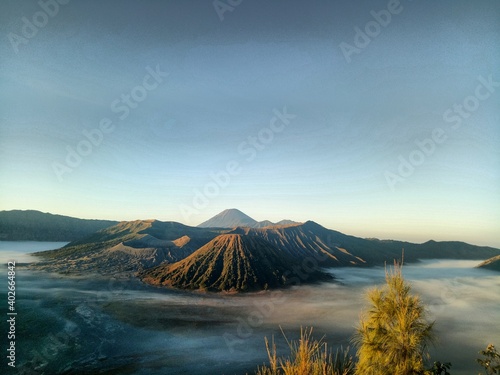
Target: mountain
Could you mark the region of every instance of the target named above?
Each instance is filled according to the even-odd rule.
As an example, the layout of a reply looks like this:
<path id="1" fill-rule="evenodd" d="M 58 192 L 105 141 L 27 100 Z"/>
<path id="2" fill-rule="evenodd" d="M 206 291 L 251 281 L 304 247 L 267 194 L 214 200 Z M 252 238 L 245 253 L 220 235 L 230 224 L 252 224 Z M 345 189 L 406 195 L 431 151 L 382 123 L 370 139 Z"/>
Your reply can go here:
<path id="1" fill-rule="evenodd" d="M 205 228 L 233 228 L 239 226 L 252 227 L 258 223 L 257 221 L 245 214 L 239 210 L 235 209 L 227 209 L 218 214 L 210 219 L 198 225 L 198 227 Z"/>
<path id="2" fill-rule="evenodd" d="M 500 255 L 496 256 L 486 260 L 478 265 L 477 267 L 479 268 L 483 268 L 498 271 L 500 271 Z"/>
<path id="3" fill-rule="evenodd" d="M 286 219 L 282 220 L 274 224 L 275 225 L 279 226 L 288 225 L 300 224 L 301 223 L 297 222 L 291 220 Z"/>
<path id="4" fill-rule="evenodd" d="M 42 261 L 32 264 L 32 268 L 69 273 L 77 273 L 85 271 L 93 271 L 105 274 L 112 274 L 122 272 L 134 272 L 141 269 L 153 267 L 164 262 L 176 262 L 186 257 L 218 235 L 218 231 L 186 226 L 175 222 L 163 222 L 156 220 L 137 220 L 139 221 L 123 222 L 95 233 L 81 240 L 74 241 L 59 249 L 40 252 L 33 254 L 40 257 Z"/>
<path id="5" fill-rule="evenodd" d="M 283 226 L 276 226 L 261 228 L 238 227 L 227 233 L 232 234 L 243 234 L 248 236 L 261 238 L 277 248 L 284 254 L 295 259 L 300 260 L 311 258 L 323 266 L 337 266 L 362 265 L 366 264 L 365 260 L 359 257 L 347 250 L 339 243 L 332 241 L 332 233 L 335 233 L 313 222 L 307 222 L 303 224 L 299 224 Z"/>
<path id="6" fill-rule="evenodd" d="M 268 220 L 263 220 L 265 221 L 258 222 L 251 226 L 248 227 L 257 228 L 262 228 L 271 226 L 276 225 L 276 224 Z M 237 225 L 240 226 L 245 226 L 243 225 Z"/>
<path id="7" fill-rule="evenodd" d="M 224 234 L 217 237 L 183 260 L 173 264 L 167 264 L 142 272 L 139 276 L 144 282 L 154 285 L 175 287 L 187 289 L 196 289 L 214 291 L 253 291 L 271 288 L 283 287 L 291 283 L 294 268 L 300 267 L 299 262 L 268 242 L 256 236 L 236 234 Z M 332 279 L 327 275 L 317 268 L 309 271 L 307 282 Z"/>
<path id="8" fill-rule="evenodd" d="M 424 259 L 466 259 L 471 260 L 482 259 L 486 259 L 500 254 L 500 249 L 484 246 L 478 246 L 458 241 L 437 241 L 431 240 L 421 244 L 415 244 L 396 241 L 383 241 L 404 244 L 405 252 L 405 260 L 407 257 L 407 252 L 410 257 L 409 260 Z"/>
<path id="9" fill-rule="evenodd" d="M 59 215 L 55 215 L 33 210 L 13 210 L 11 211 L 0 211 L 0 240 L 7 241 L 59 241 L 63 242 L 67 241 L 71 241 L 82 238 L 102 229 L 117 224 L 117 221 L 99 220 L 89 220 Z"/>
<path id="10" fill-rule="evenodd" d="M 283 220 L 277 223 L 274 223 L 268 220 L 266 220 L 259 222 L 245 214 L 237 209 L 227 209 L 216 215 L 210 219 L 198 225 L 198 227 L 207 228 L 232 228 L 239 227 L 262 228 L 264 227 L 297 224 L 299 224 L 295 222 L 290 220 Z"/>
<path id="11" fill-rule="evenodd" d="M 422 244 L 418 244 L 401 241 L 383 241 L 375 239 L 365 239 L 344 234 L 340 232 L 328 229 L 312 221 L 307 221 L 305 224 L 300 224 L 262 228 L 236 228 L 228 232 L 256 236 L 266 240 L 286 253 L 294 257 L 300 258 L 312 256 L 323 266 L 372 266 L 376 265 L 383 266 L 386 262 L 391 263 L 396 259 L 401 259 L 404 250 L 404 261 L 409 262 L 414 262 L 420 259 L 485 259 L 500 254 L 500 249 L 471 245 L 466 243 L 449 241 L 445 242 L 428 241 Z"/>
<path id="12" fill-rule="evenodd" d="M 312 221 L 261 227 L 238 226 L 231 228 L 215 228 L 193 227 L 174 222 L 163 222 L 156 220 L 140 220 L 120 223 L 73 242 L 60 249 L 36 253 L 42 260 L 31 265 L 32 268 L 67 273 L 86 273 L 97 272 L 110 275 L 125 272 L 131 274 L 138 272 L 144 280 L 153 284 L 193 289 L 227 290 L 244 291 L 267 287 L 271 288 L 285 285 L 294 274 L 298 274 L 301 283 L 321 279 L 320 267 L 359 266 L 382 266 L 402 257 L 404 248 L 404 262 L 413 262 L 422 259 L 488 259 L 500 254 L 500 249 L 476 246 L 461 242 L 442 242 L 430 241 L 420 244 L 398 241 L 359 238 L 326 228 Z M 233 224 L 235 216 L 248 221 L 247 216 L 236 210 L 228 210 L 224 216 Z"/>

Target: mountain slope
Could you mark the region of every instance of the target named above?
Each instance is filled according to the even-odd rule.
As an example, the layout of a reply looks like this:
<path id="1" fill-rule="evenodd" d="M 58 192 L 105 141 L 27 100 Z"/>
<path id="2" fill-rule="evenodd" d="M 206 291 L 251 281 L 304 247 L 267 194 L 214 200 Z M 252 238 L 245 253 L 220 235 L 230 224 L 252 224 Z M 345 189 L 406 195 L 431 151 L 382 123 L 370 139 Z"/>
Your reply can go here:
<path id="1" fill-rule="evenodd" d="M 306 223 L 281 227 L 255 228 L 236 228 L 228 233 L 242 233 L 263 238 L 291 256 L 299 258 L 307 256 L 312 256 L 317 260 L 321 259 L 320 264 L 324 266 L 382 266 L 386 263 L 391 263 L 396 259 L 401 259 L 404 250 L 404 261 L 416 261 L 420 259 L 485 259 L 500 254 L 500 249 L 476 246 L 461 242 L 441 242 L 431 241 L 421 244 L 417 244 L 400 241 L 385 241 L 361 238 L 344 234 L 340 232 L 328 229 L 312 221 Z"/>
<path id="2" fill-rule="evenodd" d="M 60 249 L 38 253 L 42 261 L 31 266 L 35 268 L 59 272 L 99 272 L 105 274 L 113 274 L 121 272 L 134 272 L 157 266 L 164 263 L 175 263 L 186 258 L 221 234 L 239 235 L 259 241 L 262 248 L 271 248 L 269 254 L 278 254 L 286 262 L 296 262 L 302 267 L 311 265 L 327 267 L 350 266 L 382 266 L 386 263 L 391 263 L 396 259 L 401 259 L 403 248 L 405 263 L 421 259 L 486 259 L 500 255 L 500 249 L 476 246 L 460 242 L 441 242 L 431 241 L 421 244 L 390 240 L 386 241 L 359 238 L 328 229 L 312 221 L 301 224 L 275 225 L 262 228 L 238 227 L 232 229 L 191 227 L 178 223 L 153 220 L 123 222 L 71 243 Z M 237 289 L 243 287 L 238 284 L 233 286 Z M 251 248 L 256 246 L 245 243 Z"/>
<path id="3" fill-rule="evenodd" d="M 173 264 L 164 265 L 142 272 L 139 276 L 144 282 L 155 285 L 168 286 L 189 289 L 198 289 L 216 291 L 252 291 L 286 286 L 290 282 L 292 271 L 297 265 L 296 261 L 268 242 L 258 237 L 238 234 L 225 234 L 217 237 L 183 260 Z M 322 273 L 318 268 L 309 272 L 308 282 L 329 279 L 328 275 Z"/>
<path id="4" fill-rule="evenodd" d="M 198 225 L 198 227 L 205 228 L 233 228 L 239 226 L 245 226 L 252 227 L 258 223 L 257 221 L 240 211 L 236 209 L 227 209 L 218 214 L 210 219 Z"/>
<path id="5" fill-rule="evenodd" d="M 110 274 L 127 271 L 131 272 L 155 266 L 164 262 L 175 262 L 186 257 L 218 235 L 220 232 L 187 226 L 174 222 L 163 222 L 155 220 L 139 220 L 130 222 L 123 222 L 95 233 L 84 239 L 72 242 L 60 249 L 40 252 L 33 254 L 42 258 L 41 262 L 32 265 L 33 268 L 44 269 L 60 272 L 71 272 L 94 271 L 106 274 Z"/>
<path id="6" fill-rule="evenodd" d="M 324 266 L 338 266 L 361 265 L 365 264 L 364 259 L 358 257 L 352 253 L 339 246 L 331 242 L 331 236 L 330 231 L 316 224 L 312 226 L 308 222 L 304 224 L 300 224 L 284 226 L 278 226 L 262 228 L 236 228 L 228 233 L 242 234 L 263 239 L 282 251 L 283 254 L 298 260 L 302 260 L 309 257 Z"/>
<path id="7" fill-rule="evenodd" d="M 326 267 L 347 266 L 380 266 L 401 258 L 403 247 L 405 262 L 421 259 L 487 259 L 500 254 L 500 250 L 488 247 L 473 246 L 462 242 L 441 242 L 429 241 L 423 244 L 416 244 L 399 241 L 384 241 L 373 239 L 363 239 L 325 228 L 312 221 L 301 224 L 260 228 L 239 227 L 232 229 L 220 229 L 191 227 L 178 223 L 152 220 L 123 222 L 95 233 L 83 239 L 72 242 L 60 249 L 36 253 L 42 258 L 42 262 L 35 264 L 33 268 L 44 269 L 60 272 L 73 272 L 94 271 L 106 274 L 113 274 L 119 272 L 133 272 L 156 266 L 162 263 L 172 263 L 182 260 L 223 233 L 259 238 L 279 251 L 280 255 L 296 262 L 308 262 Z"/>
<path id="8" fill-rule="evenodd" d="M 483 268 L 498 271 L 500 271 L 500 255 L 496 256 L 486 260 L 478 265 L 477 267 L 479 268 Z"/>
<path id="9" fill-rule="evenodd" d="M 348 235 L 321 227 L 320 225 L 312 222 L 307 222 L 308 227 L 313 230 L 321 237 L 329 238 L 329 242 L 346 249 L 353 254 L 360 257 L 366 261 L 368 265 L 378 265 L 382 266 L 385 262 L 392 263 L 394 259 L 401 259 L 404 248 L 404 261 L 414 262 L 420 259 L 486 259 L 496 255 L 500 254 L 500 249 L 483 246 L 477 246 L 457 241 L 429 241 L 419 244 L 402 241 L 370 239 L 364 239 Z"/>
<path id="10" fill-rule="evenodd" d="M 0 211 L 0 240 L 9 241 L 17 241 L 21 240 L 26 241 L 71 241 L 82 238 L 102 229 L 115 225 L 117 221 L 99 220 L 89 220 L 47 213 L 43 213 L 39 211 L 31 210 L 24 211 L 20 210 L 15 210 L 11 211 Z"/>
<path id="11" fill-rule="evenodd" d="M 278 223 L 274 223 L 268 220 L 266 220 L 259 222 L 250 217 L 239 210 L 235 209 L 227 209 L 216 215 L 210 219 L 198 225 L 198 227 L 207 228 L 233 228 L 240 227 L 261 228 L 273 226 L 277 226 L 295 224 L 299 224 L 290 220 L 282 220 Z"/>

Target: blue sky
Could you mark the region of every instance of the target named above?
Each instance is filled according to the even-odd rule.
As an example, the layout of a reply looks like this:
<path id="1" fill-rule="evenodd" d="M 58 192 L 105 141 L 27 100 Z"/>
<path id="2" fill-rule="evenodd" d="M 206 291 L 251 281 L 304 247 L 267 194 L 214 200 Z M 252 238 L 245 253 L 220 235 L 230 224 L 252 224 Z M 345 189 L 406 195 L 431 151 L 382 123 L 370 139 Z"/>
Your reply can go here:
<path id="1" fill-rule="evenodd" d="M 54 16 L 39 14 L 45 10 L 35 1 L 8 1 L 0 3 L 0 203 L 0 210 L 31 209 L 79 217 L 124 220 L 154 218 L 196 225 L 226 208 L 236 207 L 258 220 L 313 220 L 327 227 L 360 236 L 411 240 L 459 240 L 500 247 L 499 225 L 500 221 L 500 68 L 500 4 L 496 1 L 323 1 L 232 1 L 233 7 L 226 1 L 71 1 L 51 8 Z M 229 180 L 216 185 L 210 174 L 224 174 L 229 162 L 234 168 Z M 107 130 L 91 144 L 84 134 L 95 134 L 102 121 L 109 121 Z M 340 45 L 358 49 L 346 57 Z M 370 43 L 363 44 L 357 30 L 364 32 Z M 284 124 L 275 113 L 289 113 Z M 67 159 L 71 152 L 82 154 L 73 159 Z M 36 33 L 24 22 L 35 23 Z"/>

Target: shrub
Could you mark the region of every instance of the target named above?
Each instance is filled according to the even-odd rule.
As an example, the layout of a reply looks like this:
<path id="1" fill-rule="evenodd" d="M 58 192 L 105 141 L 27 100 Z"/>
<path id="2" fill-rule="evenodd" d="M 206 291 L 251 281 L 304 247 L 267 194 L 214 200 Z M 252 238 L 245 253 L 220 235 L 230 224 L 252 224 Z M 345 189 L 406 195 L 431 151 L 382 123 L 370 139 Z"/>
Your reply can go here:
<path id="1" fill-rule="evenodd" d="M 402 275 L 402 266 L 396 263 L 393 269 L 386 272 L 386 285 L 382 288 L 376 288 L 368 292 L 367 297 L 370 303 L 369 309 L 362 315 L 353 340 L 357 347 L 358 362 L 356 366 L 356 374 L 363 375 L 405 375 L 422 374 L 424 370 L 423 358 L 426 352 L 427 344 L 431 341 L 433 323 L 426 322 L 426 314 L 424 306 L 419 297 L 411 294 L 411 288 L 405 281 Z"/>
<path id="2" fill-rule="evenodd" d="M 489 344 L 485 350 L 478 352 L 486 358 L 477 359 L 477 361 L 486 371 L 486 375 L 500 374 L 500 355 L 493 344 Z"/>
<path id="3" fill-rule="evenodd" d="M 451 363 L 447 362 L 448 363 L 442 363 L 438 361 L 433 363 L 433 367 L 426 372 L 424 373 L 427 375 L 450 375 L 450 372 L 447 371 L 451 368 Z"/>

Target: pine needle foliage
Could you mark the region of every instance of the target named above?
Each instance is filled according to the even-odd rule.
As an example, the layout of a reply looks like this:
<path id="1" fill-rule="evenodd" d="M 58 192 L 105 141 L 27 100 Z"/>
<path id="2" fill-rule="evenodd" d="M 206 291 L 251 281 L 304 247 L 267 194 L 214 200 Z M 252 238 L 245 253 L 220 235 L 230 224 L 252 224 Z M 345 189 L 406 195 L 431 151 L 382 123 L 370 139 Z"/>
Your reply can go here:
<path id="1" fill-rule="evenodd" d="M 370 306 L 362 315 L 354 336 L 353 341 L 357 347 L 358 362 L 356 366 L 356 375 L 411 375 L 424 373 L 424 358 L 428 344 L 432 341 L 432 333 L 433 323 L 427 322 L 425 308 L 419 296 L 411 294 L 411 288 L 403 278 L 401 264 L 395 263 L 393 268 L 386 271 L 386 286 L 373 289 L 366 294 Z"/>

